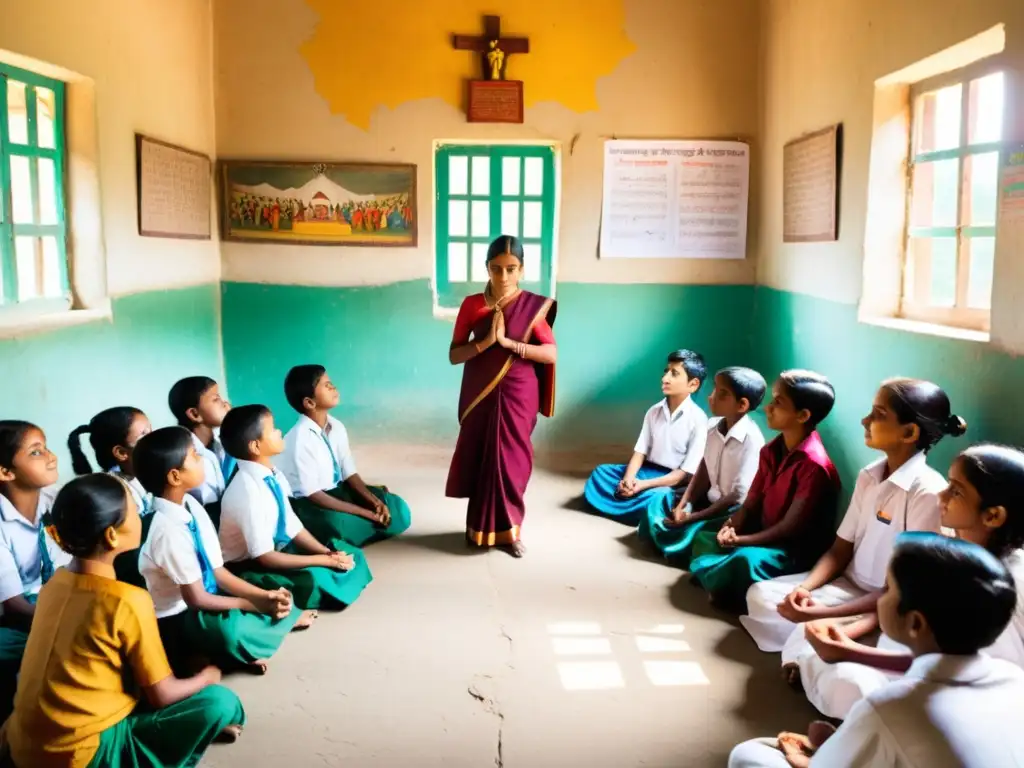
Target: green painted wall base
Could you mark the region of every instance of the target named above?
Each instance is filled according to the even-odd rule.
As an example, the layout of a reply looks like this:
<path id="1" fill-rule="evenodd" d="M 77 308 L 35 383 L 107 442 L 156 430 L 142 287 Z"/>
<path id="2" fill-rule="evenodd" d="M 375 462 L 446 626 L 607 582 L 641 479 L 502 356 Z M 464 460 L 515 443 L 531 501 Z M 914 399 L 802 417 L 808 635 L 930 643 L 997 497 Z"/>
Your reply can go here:
<path id="1" fill-rule="evenodd" d="M 113 301 L 113 319 L 0 342 L 0 403 L 4 404 L 0 418 L 17 418 L 37 423 L 46 431 L 49 447 L 58 454 L 62 483 L 73 476 L 66 444 L 69 432 L 104 408 L 128 404 L 144 409 L 157 426 L 172 422 L 166 403 L 170 386 L 181 376 L 200 374 L 223 379 L 219 327 L 219 287 L 214 284 L 183 289 L 138 294 Z"/>
<path id="2" fill-rule="evenodd" d="M 233 402 L 262 402 L 271 407 L 285 429 L 296 419 L 284 398 L 283 378 L 292 365 L 316 362 L 325 365 L 343 393 L 338 415 L 356 434 L 354 439 L 393 443 L 449 443 L 457 433 L 456 407 L 462 369 L 450 367 L 447 358 L 453 322 L 432 318 L 430 285 L 425 280 L 363 288 L 331 288 L 225 282 L 222 296 L 224 352 L 229 389 Z M 560 349 L 555 419 L 542 421 L 537 434 L 537 447 L 616 446 L 634 440 L 645 408 L 660 397 L 660 378 L 667 353 L 684 345 L 703 352 L 711 368 L 750 361 L 754 287 L 750 286 L 623 285 L 559 283 L 556 331 Z"/>

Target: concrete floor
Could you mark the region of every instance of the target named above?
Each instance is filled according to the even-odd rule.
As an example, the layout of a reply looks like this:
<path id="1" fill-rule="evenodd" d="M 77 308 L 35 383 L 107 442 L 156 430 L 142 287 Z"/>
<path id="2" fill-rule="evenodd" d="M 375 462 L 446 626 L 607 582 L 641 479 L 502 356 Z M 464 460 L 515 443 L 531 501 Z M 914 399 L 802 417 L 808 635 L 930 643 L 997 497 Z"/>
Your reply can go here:
<path id="1" fill-rule="evenodd" d="M 411 503 L 414 527 L 400 539 L 366 548 L 375 579 L 357 603 L 342 614 L 324 614 L 310 632 L 290 637 L 263 678 L 234 675 L 226 682 L 243 697 L 249 724 L 236 745 L 212 747 L 202 765 L 217 767 L 308 766 L 490 768 L 723 766 L 730 748 L 741 739 L 804 727 L 814 717 L 810 706 L 778 678 L 778 657 L 761 654 L 736 623 L 714 613 L 685 575 L 636 550 L 631 529 L 565 507 L 581 490 L 585 474 L 562 461 L 560 472 L 538 467 L 530 487 L 524 539 L 530 550 L 519 562 L 500 552 L 474 553 L 463 545 L 464 504 L 442 496 L 450 450 L 419 449 L 407 460 L 407 448 L 368 447 L 358 455 L 364 478 L 382 480 Z"/>

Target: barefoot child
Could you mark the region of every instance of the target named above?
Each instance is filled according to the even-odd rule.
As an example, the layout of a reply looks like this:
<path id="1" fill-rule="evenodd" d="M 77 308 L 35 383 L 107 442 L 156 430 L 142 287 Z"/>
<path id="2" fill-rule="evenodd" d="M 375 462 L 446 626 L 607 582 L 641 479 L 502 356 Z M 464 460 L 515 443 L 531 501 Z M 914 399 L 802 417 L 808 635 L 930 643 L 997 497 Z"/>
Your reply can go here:
<path id="1" fill-rule="evenodd" d="M 284 452 L 279 465 L 295 495 L 291 503 L 295 512 L 312 534 L 322 541 L 342 539 L 357 547 L 401 534 L 410 526 L 410 511 L 405 501 L 383 487 L 367 486 L 358 473 L 344 425 L 328 413 L 340 403 L 339 392 L 321 365 L 301 365 L 291 369 L 285 378 L 285 394 L 290 405 L 300 414 L 297 422 L 286 435 Z"/>
<path id="2" fill-rule="evenodd" d="M 218 436 L 219 430 L 224 417 L 231 407 L 229 402 L 222 397 L 217 382 L 205 376 L 193 376 L 178 380 L 171 389 L 168 398 L 169 408 L 180 426 L 190 431 L 205 468 L 203 484 L 190 492 L 206 509 L 215 526 L 219 524 L 221 497 L 236 467 L 236 460 L 225 452 Z"/>
<path id="3" fill-rule="evenodd" d="M 237 737 L 246 718 L 236 694 L 219 685 L 220 671 L 210 666 L 192 678 L 180 679 L 173 676 L 161 642 L 151 599 L 144 590 L 116 581 L 113 563 L 117 555 L 140 546 L 141 523 L 133 496 L 123 480 L 105 473 L 74 479 L 57 495 L 52 512 L 56 540 L 74 558 L 67 568 L 59 569 L 39 594 L 37 616 L 25 650 L 13 714 L 3 727 L 2 748 L 18 767 L 57 768 L 96 766 L 194 766 L 218 733 Z M 138 690 L 147 703 L 140 705 Z"/>
<path id="4" fill-rule="evenodd" d="M 79 426 L 69 435 L 68 444 L 74 471 L 78 476 L 92 473 L 92 467 L 81 446 L 81 435 L 87 434 L 97 462 L 102 471 L 119 475 L 124 479 L 130 489 L 142 520 L 142 541 L 144 542 L 151 523 L 152 499 L 135 476 L 132 458 L 134 447 L 142 437 L 152 431 L 152 426 L 148 418 L 141 410 L 131 407 L 115 407 L 104 410 L 92 418 L 88 425 Z M 138 552 L 125 552 L 115 565 L 118 579 L 143 588 L 145 583 L 138 569 Z"/>
<path id="5" fill-rule="evenodd" d="M 664 498 L 672 498 L 672 491 L 688 483 L 698 468 L 703 457 L 708 426 L 707 416 L 694 402 L 692 397 L 702 386 L 707 370 L 703 357 L 696 352 L 681 349 L 669 355 L 661 382 L 664 398 L 648 410 L 632 456 L 627 465 L 600 465 L 592 473 L 584 489 L 585 499 L 594 511 L 634 527 L 651 510 L 661 510 Z"/>
<path id="6" fill-rule="evenodd" d="M 36 608 L 36 600 L 41 587 L 52 577 L 56 569 L 67 564 L 72 558 L 59 549 L 45 530 L 44 516 L 48 514 L 54 498 L 53 487 L 57 480 L 57 457 L 47 449 L 44 433 L 36 426 L 24 421 L 2 420 L 0 424 L 0 601 L 3 611 L 0 621 L 0 717 L 6 717 L 13 701 L 18 671 Z"/>
<path id="7" fill-rule="evenodd" d="M 824 376 L 810 371 L 793 370 L 782 373 L 773 386 L 773 399 L 765 408 L 768 427 L 782 433 L 761 450 L 757 475 L 744 503 L 716 532 L 707 528 L 694 539 L 691 569 L 694 580 L 704 587 L 713 601 L 730 609 L 740 609 L 750 584 L 810 567 L 827 548 L 832 537 L 835 505 L 839 489 L 839 478 L 815 428 L 830 413 L 834 403 L 834 388 Z"/>
<path id="8" fill-rule="evenodd" d="M 732 367 L 719 371 L 714 377 L 714 388 L 709 398 L 709 407 L 715 418 L 709 424 L 704 456 L 696 473 L 677 503 L 673 507 L 673 496 L 664 495 L 660 506 L 649 506 L 647 516 L 641 519 L 639 531 L 642 538 L 649 538 L 673 566 L 689 569 L 692 543 L 696 535 L 708 525 L 721 524 L 728 515 L 735 513 L 745 500 L 757 471 L 760 452 L 765 443 L 762 433 L 749 415 L 761 404 L 767 385 L 759 373 L 748 368 Z"/>
<path id="9" fill-rule="evenodd" d="M 801 624 L 816 619 L 853 616 L 872 611 L 884 585 L 885 573 L 896 537 L 904 531 L 940 531 L 939 493 L 947 486 L 944 477 L 926 464 L 927 453 L 947 434 L 960 436 L 966 429 L 965 423 L 951 412 L 948 395 L 932 382 L 912 379 L 892 379 L 883 383 L 877 393 L 870 413 L 861 420 L 866 446 L 884 453 L 884 457 L 865 467 L 858 476 L 851 502 L 832 546 L 811 571 L 753 584 L 747 594 L 748 615 L 739 619 L 763 652 L 783 652 L 782 665 L 796 667 L 796 658 L 809 650 Z"/>
<path id="10" fill-rule="evenodd" d="M 274 468 L 272 460 L 283 451 L 284 441 L 269 409 L 259 404 L 233 408 L 225 418 L 221 434 L 225 449 L 239 461 L 238 470 L 223 497 L 220 539 L 224 557 L 234 572 L 248 582 L 267 590 L 285 588 L 291 592 L 295 604 L 303 609 L 341 609 L 354 602 L 372 578 L 362 551 L 340 539 L 327 540 L 326 546 L 305 529 L 293 511 L 288 499 L 291 490 L 286 478 Z"/>
<path id="11" fill-rule="evenodd" d="M 908 675 L 872 692 L 854 706 L 838 731 L 824 723 L 814 724 L 808 736 L 783 732 L 777 739 L 756 740 L 739 745 L 730 756 L 729 768 L 820 766 L 830 768 L 861 766 L 961 766 L 971 768 L 1024 765 L 1024 734 L 1020 727 L 1020 704 L 1024 699 L 1024 670 L 980 652 L 1003 633 L 1013 613 L 1019 588 L 1003 563 L 979 546 L 933 533 L 903 533 L 896 546 L 886 579 L 887 589 L 876 604 L 883 632 L 908 648 L 911 659 Z"/>
<path id="12" fill-rule="evenodd" d="M 986 653 L 1024 667 L 1024 506 L 1024 453 L 1012 448 L 982 444 L 967 449 L 955 459 L 949 470 L 949 486 L 940 493 L 941 525 L 954 531 L 958 538 L 978 544 L 1003 561 L 1014 576 L 1020 597 L 1012 620 L 993 646 L 986 648 Z M 875 648 L 856 641 L 878 627 L 878 617 L 873 613 L 853 621 L 825 619 L 805 624 L 805 635 L 812 648 L 797 657 L 801 680 L 809 701 L 826 716 L 841 719 L 846 717 L 855 702 L 906 672 L 913 660 L 909 651 L 898 640 L 883 633 Z"/>
<path id="13" fill-rule="evenodd" d="M 154 496 L 155 513 L 149 536 L 141 551 L 140 568 L 153 601 L 164 646 L 175 670 L 184 669 L 189 659 L 200 658 L 223 669 L 244 667 L 261 674 L 266 671 L 267 662 L 299 619 L 302 611 L 293 607 L 290 593 L 286 589 L 265 590 L 249 584 L 225 569 L 217 532 L 202 506 L 189 494 L 202 484 L 204 465 L 187 430 L 178 426 L 155 430 L 140 441 L 134 454 L 136 472 L 141 482 Z"/>

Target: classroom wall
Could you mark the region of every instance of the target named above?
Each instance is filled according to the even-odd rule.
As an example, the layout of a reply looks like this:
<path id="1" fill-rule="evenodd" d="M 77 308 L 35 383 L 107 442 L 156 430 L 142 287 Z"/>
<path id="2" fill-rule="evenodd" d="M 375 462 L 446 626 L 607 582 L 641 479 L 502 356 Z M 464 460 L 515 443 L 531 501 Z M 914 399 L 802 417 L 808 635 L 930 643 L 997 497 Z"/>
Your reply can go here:
<path id="1" fill-rule="evenodd" d="M 1024 73 L 1024 4 L 1016 0 L 828 0 L 769 0 L 763 5 L 762 118 L 761 232 L 757 250 L 758 282 L 754 312 L 759 364 L 767 372 L 797 366 L 821 370 L 838 384 L 837 408 L 821 430 L 848 486 L 871 455 L 863 446 L 859 418 L 866 414 L 878 382 L 892 375 L 920 376 L 944 385 L 956 409 L 969 423 L 968 439 L 946 441 L 935 451 L 934 466 L 944 472 L 955 451 L 978 439 L 1024 443 L 1024 416 L 1013 406 L 1024 366 L 1016 356 L 1001 350 L 1020 346 L 1006 320 L 1020 313 L 1008 292 L 1020 285 L 1020 260 L 1002 250 L 997 256 L 993 343 L 958 340 L 863 324 L 857 321 L 857 304 L 861 296 L 874 81 L 1002 23 L 1006 33 L 1006 61 L 1019 82 Z M 840 235 L 836 243 L 782 244 L 782 148 L 788 140 L 839 121 L 844 127 Z M 1024 140 L 1024 100 L 1019 99 L 1007 118 L 1008 140 Z"/>
<path id="2" fill-rule="evenodd" d="M 632 0 L 514 0 L 494 7 L 471 0 L 447 0 L 442 5 L 399 1 L 370 25 L 350 5 L 319 0 L 218 0 L 214 8 L 218 156 L 230 158 L 397 161 L 419 165 L 419 246 L 414 249 L 312 247 L 222 243 L 224 348 L 229 389 L 236 402 L 259 400 L 284 409 L 281 381 L 290 364 L 319 360 L 328 365 L 343 390 L 342 417 L 358 431 L 357 440 L 448 439 L 455 433 L 458 374 L 446 362 L 452 324 L 432 316 L 430 281 L 433 269 L 432 142 L 437 139 L 552 140 L 562 147 L 562 196 L 558 261 L 559 416 L 539 434 L 541 444 L 565 446 L 584 440 L 615 444 L 632 440 L 644 407 L 657 398 L 664 356 L 675 347 L 691 346 L 705 353 L 712 367 L 740 361 L 749 354 L 758 186 L 754 184 L 748 260 L 598 260 L 603 139 L 616 137 L 741 138 L 754 141 L 758 123 L 758 1 Z M 463 81 L 475 75 L 476 57 L 450 48 L 450 33 L 480 34 L 483 12 L 501 12 L 503 34 L 530 36 L 531 53 L 510 58 L 508 76 L 525 80 L 526 124 L 519 126 L 469 125 L 459 107 Z M 727 325 L 705 319 L 724 306 L 733 320 Z"/>
<path id="3" fill-rule="evenodd" d="M 135 131 L 212 155 L 215 151 L 212 64 L 212 22 L 210 0 L 105 0 L 96 4 L 73 0 L 2 1 L 0 15 L 0 50 L 67 70 L 94 85 L 97 167 L 87 170 L 99 174 L 100 207 L 89 214 L 99 218 L 100 246 L 105 249 L 107 295 L 112 296 L 112 317 L 55 331 L 27 328 L 0 339 L 0 418 L 23 418 L 36 421 L 47 430 L 51 445 L 64 443 L 69 430 L 103 408 L 126 403 L 144 408 L 159 425 L 169 421 L 165 394 L 178 376 L 199 373 L 222 377 L 219 311 L 220 260 L 218 242 L 141 238 L 136 232 Z M 62 479 L 70 478 L 70 462 L 61 448 Z"/>

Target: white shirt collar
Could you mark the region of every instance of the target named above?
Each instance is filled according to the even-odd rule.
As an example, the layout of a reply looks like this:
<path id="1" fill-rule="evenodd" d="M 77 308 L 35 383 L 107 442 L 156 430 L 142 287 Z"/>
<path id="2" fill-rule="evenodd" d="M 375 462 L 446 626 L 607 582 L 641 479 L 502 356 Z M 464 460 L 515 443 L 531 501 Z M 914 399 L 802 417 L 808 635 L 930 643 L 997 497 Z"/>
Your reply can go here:
<path id="1" fill-rule="evenodd" d="M 18 522 L 29 527 L 33 527 L 37 528 L 41 525 L 43 515 L 46 510 L 45 494 L 41 490 L 37 507 L 36 516 L 36 520 L 34 524 L 27 520 L 15 507 L 11 501 L 0 493 L 0 517 L 6 522 Z"/>
<path id="2" fill-rule="evenodd" d="M 713 429 L 724 442 L 728 442 L 729 439 L 734 439 L 741 443 L 744 442 L 750 433 L 754 422 L 745 413 L 724 436 L 719 428 L 724 419 L 718 419 L 715 423 Z"/>
<path id="3" fill-rule="evenodd" d="M 917 453 L 890 475 L 884 482 L 889 482 L 905 492 L 909 492 L 915 480 L 919 477 L 927 462 L 926 454 L 922 451 Z M 871 465 L 870 470 L 877 482 L 883 482 L 882 478 L 886 465 L 886 459 L 882 458 Z"/>
<path id="4" fill-rule="evenodd" d="M 193 514 L 188 508 L 189 501 L 193 501 L 191 496 L 186 496 L 183 505 L 176 504 L 168 500 L 161 497 L 154 497 L 153 502 L 154 510 L 164 514 L 174 521 L 186 525 L 191 522 L 193 518 Z"/>
<path id="5" fill-rule="evenodd" d="M 984 678 L 992 672 L 992 659 L 983 653 L 969 656 L 934 653 L 916 657 L 906 675 L 910 677 L 946 684 L 971 684 Z"/>
<path id="6" fill-rule="evenodd" d="M 259 463 L 247 460 L 239 460 L 237 463 L 238 471 L 261 481 L 265 478 L 276 473 L 276 469 L 268 468 Z"/>
<path id="7" fill-rule="evenodd" d="M 663 413 L 670 422 L 682 417 L 692 406 L 691 397 L 687 396 L 677 408 L 674 412 L 670 412 L 667 398 L 663 398 L 660 403 Z"/>
<path id="8" fill-rule="evenodd" d="M 301 414 L 297 422 L 298 426 L 309 429 L 319 437 L 325 433 L 330 434 L 332 430 L 333 424 L 336 420 L 328 414 L 326 422 L 325 429 L 323 429 L 313 420 L 305 414 Z"/>

